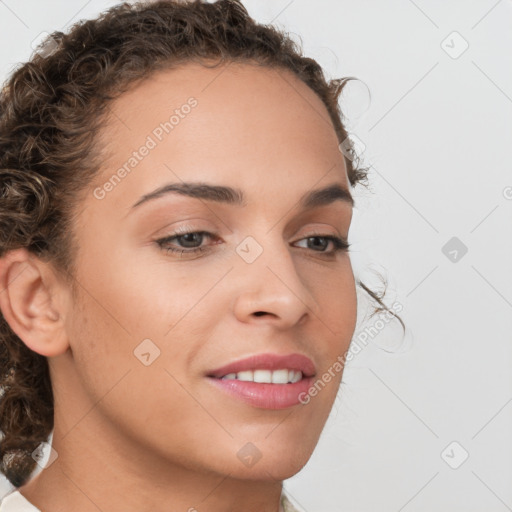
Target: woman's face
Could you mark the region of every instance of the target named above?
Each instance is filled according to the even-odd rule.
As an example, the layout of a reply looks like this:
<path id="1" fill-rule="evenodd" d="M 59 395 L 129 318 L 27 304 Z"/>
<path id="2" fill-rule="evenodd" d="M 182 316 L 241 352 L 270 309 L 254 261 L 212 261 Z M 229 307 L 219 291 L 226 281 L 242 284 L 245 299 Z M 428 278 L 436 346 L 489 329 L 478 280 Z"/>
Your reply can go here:
<path id="1" fill-rule="evenodd" d="M 291 477 L 308 461 L 331 410 L 342 376 L 335 363 L 347 351 L 356 322 L 355 285 L 348 252 L 324 236 L 347 239 L 352 213 L 346 168 L 328 112 L 316 94 L 292 74 L 239 63 L 212 70 L 192 63 L 175 70 L 161 72 L 121 96 L 110 107 L 110 120 L 98 135 L 105 152 L 101 170 L 79 210 L 74 230 L 80 242 L 76 276 L 79 294 L 65 323 L 71 351 L 49 360 L 55 388 L 56 420 L 69 439 L 82 428 L 105 437 L 111 431 L 131 461 L 135 453 L 200 471 L 228 474 L 250 479 Z M 309 382 L 322 381 L 318 393 L 305 404 L 297 400 L 297 384 L 269 384 L 265 387 L 287 386 L 292 396 L 284 397 L 280 388 L 273 403 L 270 392 L 259 398 L 249 391 L 246 400 L 225 391 L 226 382 L 207 376 L 216 369 L 249 356 L 264 354 L 287 355 L 299 353 L 313 361 L 316 375 Z M 234 188 L 244 195 L 242 204 L 228 200 L 228 193 L 192 196 L 172 191 L 142 200 L 157 189 L 172 184 L 183 187 L 185 183 Z M 339 186 L 341 193 L 319 195 L 315 204 L 303 205 L 308 194 L 331 185 Z M 179 237 L 184 232 L 206 233 Z M 158 240 L 175 237 L 159 245 Z M 321 378 L 330 369 L 330 378 Z"/>

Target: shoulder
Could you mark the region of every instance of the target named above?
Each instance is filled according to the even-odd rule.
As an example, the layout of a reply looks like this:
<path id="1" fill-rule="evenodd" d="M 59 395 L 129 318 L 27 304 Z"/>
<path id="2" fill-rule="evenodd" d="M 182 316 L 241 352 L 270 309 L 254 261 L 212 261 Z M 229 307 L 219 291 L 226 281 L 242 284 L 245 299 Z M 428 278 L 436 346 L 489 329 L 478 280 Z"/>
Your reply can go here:
<path id="1" fill-rule="evenodd" d="M 301 512 L 297 509 L 296 509 L 283 491 L 281 497 L 281 503 L 283 510 L 283 512 Z M 4 512 L 1 510 L 0 508 L 0 512 Z"/>
<path id="2" fill-rule="evenodd" d="M 31 504 L 19 491 L 20 490 L 15 489 L 3 497 L 0 501 L 0 512 L 39 512 L 41 511 Z"/>

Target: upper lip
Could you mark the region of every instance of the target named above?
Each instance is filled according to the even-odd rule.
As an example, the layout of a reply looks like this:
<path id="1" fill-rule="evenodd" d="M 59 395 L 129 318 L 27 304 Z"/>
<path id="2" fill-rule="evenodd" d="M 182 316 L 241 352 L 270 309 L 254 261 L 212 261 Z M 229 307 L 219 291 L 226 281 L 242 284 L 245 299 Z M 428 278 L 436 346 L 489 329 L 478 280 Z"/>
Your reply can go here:
<path id="1" fill-rule="evenodd" d="M 287 369 L 300 370 L 305 377 L 315 376 L 316 370 L 315 366 L 311 359 L 299 353 L 295 353 L 284 355 L 269 353 L 265 353 L 250 356 L 246 358 L 238 360 L 216 369 L 209 372 L 207 376 L 221 378 L 226 375 L 232 373 L 236 373 L 247 370 L 264 369 L 272 370 Z"/>

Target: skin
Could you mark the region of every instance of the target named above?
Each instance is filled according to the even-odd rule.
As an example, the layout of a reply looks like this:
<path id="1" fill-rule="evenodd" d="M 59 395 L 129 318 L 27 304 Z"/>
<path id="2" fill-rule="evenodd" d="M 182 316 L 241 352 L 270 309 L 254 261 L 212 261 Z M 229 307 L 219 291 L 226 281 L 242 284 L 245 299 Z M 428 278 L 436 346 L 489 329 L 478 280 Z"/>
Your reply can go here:
<path id="1" fill-rule="evenodd" d="M 344 160 L 325 106 L 316 94 L 290 72 L 234 63 L 211 70 L 194 63 L 155 74 L 110 104 L 111 118 L 98 135 L 104 155 L 102 169 L 78 207 L 74 229 L 80 244 L 77 265 L 77 297 L 54 268 L 22 249 L 10 253 L 1 261 L 2 288 L 9 287 L 0 296 L 0 308 L 12 328 L 29 348 L 48 358 L 55 399 L 55 426 L 52 445 L 59 457 L 19 491 L 43 511 L 140 511 L 278 512 L 282 481 L 296 474 L 310 458 L 333 405 L 342 376 L 340 371 L 310 403 L 279 410 L 257 408 L 222 393 L 209 383 L 204 374 L 237 359 L 264 352 L 305 354 L 313 360 L 319 378 L 348 348 L 356 323 L 356 296 L 354 279 L 348 251 L 333 252 L 333 242 L 307 241 L 314 234 L 348 237 L 353 207 L 344 200 L 307 211 L 297 208 L 304 193 L 334 183 L 349 189 Z M 199 104 L 101 201 L 93 195 L 164 120 L 192 95 Z M 169 182 L 200 181 L 242 188 L 247 205 L 242 207 L 170 194 L 131 208 L 142 196 Z M 176 239 L 170 244 L 177 249 L 201 245 L 209 250 L 192 256 L 169 254 L 154 241 L 172 235 L 178 226 L 217 234 L 216 238 Z M 249 235 L 264 249 L 261 255 L 250 265 L 239 256 L 235 248 Z M 133 355 L 138 345 L 149 337 L 161 353 L 148 367 Z M 262 457 L 251 468 L 242 463 L 236 453 L 249 442 L 256 446 Z"/>

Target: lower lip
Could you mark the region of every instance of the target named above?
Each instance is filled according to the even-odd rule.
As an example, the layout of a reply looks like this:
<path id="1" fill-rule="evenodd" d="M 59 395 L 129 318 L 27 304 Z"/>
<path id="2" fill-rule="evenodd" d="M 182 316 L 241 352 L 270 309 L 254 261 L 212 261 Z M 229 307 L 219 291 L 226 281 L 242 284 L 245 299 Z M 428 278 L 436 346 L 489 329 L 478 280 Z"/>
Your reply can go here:
<path id="1" fill-rule="evenodd" d="M 302 403 L 300 399 L 304 399 L 313 381 L 312 377 L 305 377 L 295 383 L 281 384 L 259 383 L 248 381 L 244 381 L 233 379 L 222 379 L 211 377 L 207 377 L 212 383 L 225 392 L 255 407 L 267 409 L 284 409 Z"/>

